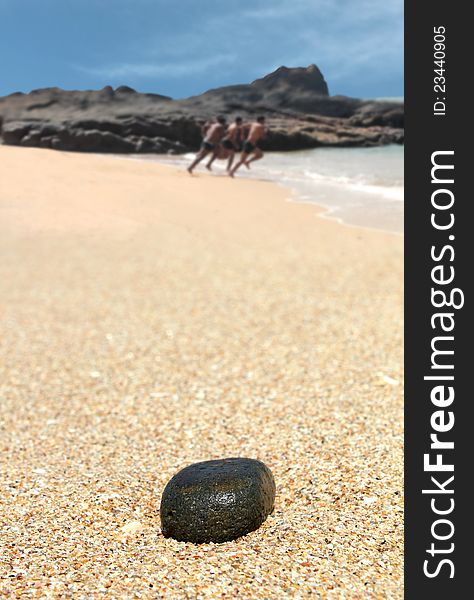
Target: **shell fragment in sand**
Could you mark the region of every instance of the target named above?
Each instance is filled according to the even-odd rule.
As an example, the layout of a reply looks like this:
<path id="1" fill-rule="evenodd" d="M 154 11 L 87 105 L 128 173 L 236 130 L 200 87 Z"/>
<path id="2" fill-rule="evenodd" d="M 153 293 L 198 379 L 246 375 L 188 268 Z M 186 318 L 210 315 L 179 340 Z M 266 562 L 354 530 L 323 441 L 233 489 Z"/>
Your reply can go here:
<path id="1" fill-rule="evenodd" d="M 144 528 L 143 524 L 139 521 L 132 521 L 125 524 L 120 530 L 120 534 L 119 536 L 122 541 L 126 541 L 129 538 L 135 535 L 139 532 Z"/>
<path id="2" fill-rule="evenodd" d="M 397 386 L 399 385 L 399 381 L 398 380 L 387 375 L 381 372 L 378 373 L 378 374 L 382 380 L 386 383 L 390 385 Z"/>

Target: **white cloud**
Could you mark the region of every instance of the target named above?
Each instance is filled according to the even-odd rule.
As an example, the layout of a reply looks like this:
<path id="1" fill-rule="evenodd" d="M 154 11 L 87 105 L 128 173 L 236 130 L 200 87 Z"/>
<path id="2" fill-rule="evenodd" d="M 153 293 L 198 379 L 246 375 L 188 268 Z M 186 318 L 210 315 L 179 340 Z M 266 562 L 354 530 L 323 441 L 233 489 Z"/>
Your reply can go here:
<path id="1" fill-rule="evenodd" d="M 121 77 L 139 77 L 143 78 L 160 77 L 172 78 L 185 76 L 191 74 L 202 73 L 216 67 L 231 63 L 236 59 L 235 55 L 227 54 L 206 58 L 187 61 L 160 63 L 149 62 L 139 63 L 125 63 L 100 67 L 91 67 L 74 65 L 75 68 L 81 71 L 92 75 L 114 79 Z"/>
<path id="2" fill-rule="evenodd" d="M 334 87 L 344 88 L 344 80 L 362 83 L 364 79 L 387 79 L 392 71 L 398 82 L 402 66 L 403 48 L 403 0 L 285 0 L 241 0 L 240 4 L 227 5 L 211 10 L 212 1 L 200 0 L 203 10 L 193 14 L 192 22 L 183 22 L 167 29 L 160 27 L 139 38 L 135 37 L 127 41 L 127 55 L 134 59 L 120 61 L 116 64 L 95 65 L 79 67 L 82 71 L 98 77 L 142 79 L 152 78 L 175 79 L 203 75 L 202 79 L 216 84 L 218 80 L 206 77 L 216 68 L 226 71 L 220 76 L 227 81 L 242 79 L 240 73 L 245 73 L 245 81 L 261 76 L 283 64 L 287 66 L 305 66 L 314 62 L 320 67 L 332 91 Z M 198 0 L 180 0 L 186 5 Z"/>
<path id="3" fill-rule="evenodd" d="M 314 17 L 320 20 L 331 16 L 335 16 L 335 25 L 339 26 L 343 23 L 353 23 L 364 21 L 370 21 L 382 17 L 386 20 L 389 15 L 403 15 L 403 0 L 386 0 L 382 2 L 378 0 L 273 0 L 270 8 L 265 0 L 262 5 L 255 3 L 253 8 L 242 11 L 240 17 L 248 19 L 262 19 L 276 21 L 289 17 Z"/>

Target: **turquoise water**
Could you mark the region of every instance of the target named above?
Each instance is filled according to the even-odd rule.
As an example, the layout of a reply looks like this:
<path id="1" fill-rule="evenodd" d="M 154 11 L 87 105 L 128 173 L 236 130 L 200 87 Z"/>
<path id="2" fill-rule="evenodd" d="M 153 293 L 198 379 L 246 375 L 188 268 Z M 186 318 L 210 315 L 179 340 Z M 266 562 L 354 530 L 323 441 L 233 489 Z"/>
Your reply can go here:
<path id="1" fill-rule="evenodd" d="M 347 224 L 375 228 L 399 233 L 403 232 L 404 191 L 403 146 L 393 145 L 373 148 L 324 148 L 288 154 L 276 153 L 267 155 L 267 164 L 256 165 L 255 170 L 266 170 L 266 177 L 292 188 L 294 200 L 314 202 L 326 208 L 326 216 L 335 218 Z"/>

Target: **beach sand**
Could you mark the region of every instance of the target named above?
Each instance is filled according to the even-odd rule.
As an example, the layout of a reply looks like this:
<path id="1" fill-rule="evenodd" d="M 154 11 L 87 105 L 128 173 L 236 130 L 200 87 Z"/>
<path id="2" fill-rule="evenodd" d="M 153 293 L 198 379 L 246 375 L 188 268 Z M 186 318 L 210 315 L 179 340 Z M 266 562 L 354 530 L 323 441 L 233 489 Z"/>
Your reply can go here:
<path id="1" fill-rule="evenodd" d="M 344 225 L 318 217 L 318 207 L 286 201 L 288 192 L 271 183 L 197 173 L 195 178 L 174 168 L 129 159 L 0 146 L 0 297 L 2 317 L 0 344 L 0 487 L 0 597 L 115 598 L 402 598 L 403 572 L 402 269 L 403 237 Z M 258 457 L 273 470 L 277 486 L 276 509 L 260 529 L 236 541 L 218 545 L 193 545 L 162 538 L 158 508 L 163 487 L 176 470 L 196 461 L 232 456 Z"/>

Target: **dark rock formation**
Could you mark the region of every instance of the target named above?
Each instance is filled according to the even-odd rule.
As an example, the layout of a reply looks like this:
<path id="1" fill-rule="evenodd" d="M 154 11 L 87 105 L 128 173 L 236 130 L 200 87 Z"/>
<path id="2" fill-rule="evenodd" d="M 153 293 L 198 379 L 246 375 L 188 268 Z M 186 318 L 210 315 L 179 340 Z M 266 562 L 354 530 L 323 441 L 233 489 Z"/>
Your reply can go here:
<path id="1" fill-rule="evenodd" d="M 122 121 L 103 121 L 91 119 L 87 120 L 70 121 L 67 125 L 55 124 L 44 124 L 33 121 L 19 121 L 7 122 L 3 130 L 3 140 L 5 144 L 42 147 L 70 151 L 110 153 L 182 153 L 186 151 L 186 146 L 176 138 L 181 132 L 183 140 L 197 144 L 199 139 L 200 133 L 199 127 L 193 122 L 194 127 L 188 128 L 184 127 L 180 128 L 172 123 L 149 122 L 136 119 L 129 119 Z"/>
<path id="2" fill-rule="evenodd" d="M 116 88 L 116 93 L 138 93 L 134 89 L 128 86 L 124 85 L 123 85 Z"/>
<path id="3" fill-rule="evenodd" d="M 223 542 L 235 539 L 257 529 L 273 510 L 275 495 L 275 484 L 270 470 L 259 460 L 240 458 L 230 458 L 196 463 L 185 468 L 176 474 L 166 485 L 161 501 L 160 512 L 162 531 L 165 537 L 172 537 L 179 541 L 187 541 L 196 543 Z"/>
<path id="4" fill-rule="evenodd" d="M 321 72 L 317 66 L 313 64 L 306 68 L 290 68 L 283 66 L 262 78 L 256 80 L 250 85 L 255 88 L 267 91 L 281 90 L 286 89 L 291 92 L 295 93 L 308 92 L 324 96 L 329 96 L 327 84 Z"/>
<path id="5" fill-rule="evenodd" d="M 366 101 L 340 96 L 329 97 L 327 85 L 319 69 L 314 64 L 305 69 L 281 67 L 274 72 L 250 84 L 229 86 L 210 90 L 201 95 L 182 100 L 175 100 L 159 94 L 142 94 L 125 85 L 114 89 L 110 86 L 96 91 L 65 91 L 55 87 L 35 90 L 28 94 L 16 93 L 0 99 L 0 134 L 5 144 L 23 145 L 91 152 L 146 152 L 151 153 L 172 152 L 179 153 L 196 150 L 200 143 L 200 125 L 218 114 L 225 114 L 231 119 L 238 113 L 246 120 L 253 119 L 259 113 L 267 116 L 270 133 L 263 146 L 267 150 L 293 150 L 327 146 L 369 146 L 393 143 L 403 143 L 403 103 Z"/>
<path id="6" fill-rule="evenodd" d="M 2 136 L 4 144 L 15 145 L 19 145 L 23 137 L 26 136 L 33 127 L 33 123 L 24 122 L 20 121 L 18 122 L 15 121 L 11 122 L 5 122 L 2 126 Z"/>

